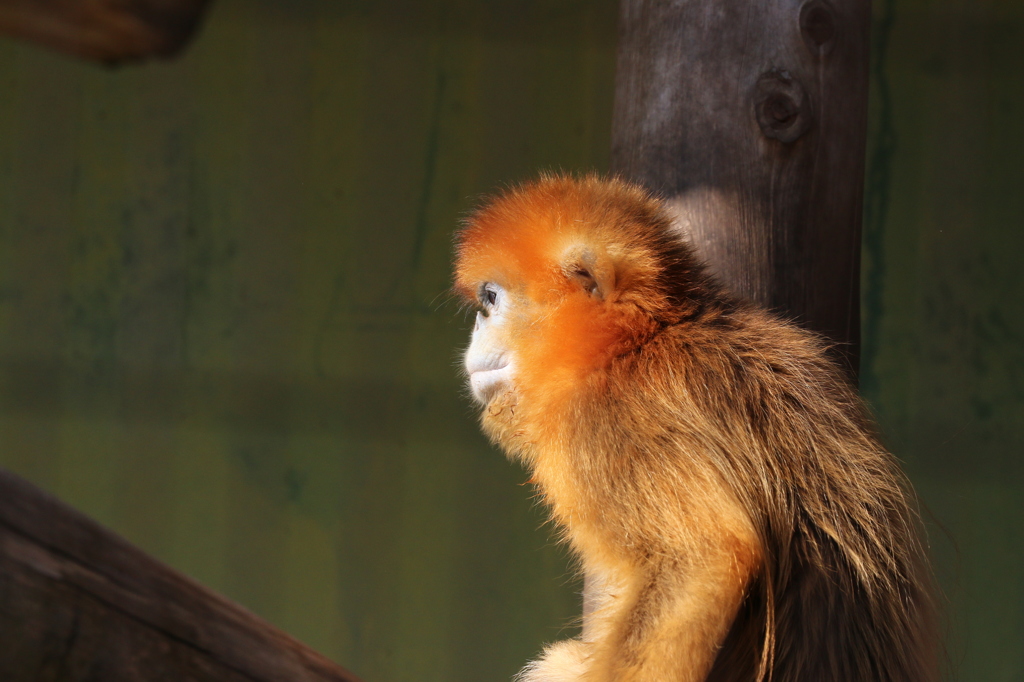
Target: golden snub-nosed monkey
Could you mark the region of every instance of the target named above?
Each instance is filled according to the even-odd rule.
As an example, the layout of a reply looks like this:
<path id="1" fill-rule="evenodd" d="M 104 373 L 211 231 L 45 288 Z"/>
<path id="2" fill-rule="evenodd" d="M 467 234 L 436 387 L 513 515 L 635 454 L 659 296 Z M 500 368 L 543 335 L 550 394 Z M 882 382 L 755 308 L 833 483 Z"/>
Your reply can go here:
<path id="1" fill-rule="evenodd" d="M 907 486 L 894 460 L 879 443 L 858 397 L 824 352 L 822 339 L 722 291 L 673 228 L 662 203 L 634 185 L 591 177 L 546 176 L 492 199 L 470 217 L 458 236 L 455 288 L 479 310 L 464 364 L 486 434 L 528 468 L 556 524 L 600 594 L 583 636 L 551 645 L 519 675 L 524 682 L 753 682 L 913 682 L 936 679 L 929 575 Z"/>

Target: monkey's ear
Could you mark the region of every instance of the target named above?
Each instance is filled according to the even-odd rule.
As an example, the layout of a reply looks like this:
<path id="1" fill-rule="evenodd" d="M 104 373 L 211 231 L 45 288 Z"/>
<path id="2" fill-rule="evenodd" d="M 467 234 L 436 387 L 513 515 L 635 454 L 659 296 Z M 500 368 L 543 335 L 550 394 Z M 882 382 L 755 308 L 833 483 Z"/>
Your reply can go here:
<path id="1" fill-rule="evenodd" d="M 569 279 L 575 281 L 583 290 L 596 299 L 601 300 L 607 296 L 614 283 L 611 268 L 601 263 L 599 258 L 589 248 L 570 249 L 563 261 L 563 271 Z"/>

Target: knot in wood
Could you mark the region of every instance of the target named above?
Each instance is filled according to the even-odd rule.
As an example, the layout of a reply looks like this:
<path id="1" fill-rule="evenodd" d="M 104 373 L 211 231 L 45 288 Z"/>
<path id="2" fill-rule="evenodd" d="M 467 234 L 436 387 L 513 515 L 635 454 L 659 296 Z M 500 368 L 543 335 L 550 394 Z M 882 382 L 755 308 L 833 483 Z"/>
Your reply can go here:
<path id="1" fill-rule="evenodd" d="M 801 84 L 786 71 L 772 69 L 760 77 L 755 86 L 753 99 L 756 119 L 764 135 L 788 144 L 793 142 L 801 136 L 810 128 L 811 116 L 805 91 Z"/>
<path id="2" fill-rule="evenodd" d="M 812 0 L 801 7 L 799 20 L 801 35 L 810 51 L 817 56 L 823 56 L 831 50 L 834 44 L 837 31 L 837 20 L 835 11 L 826 0 Z"/>

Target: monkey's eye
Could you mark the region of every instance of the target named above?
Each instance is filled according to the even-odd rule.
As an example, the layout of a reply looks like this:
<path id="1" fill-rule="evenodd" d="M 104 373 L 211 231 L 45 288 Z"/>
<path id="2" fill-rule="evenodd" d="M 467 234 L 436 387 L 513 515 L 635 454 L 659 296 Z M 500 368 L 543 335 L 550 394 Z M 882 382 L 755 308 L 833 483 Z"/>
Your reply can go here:
<path id="1" fill-rule="evenodd" d="M 494 306 L 497 300 L 497 290 L 493 287 L 489 285 L 485 285 L 481 288 L 480 295 L 480 299 L 483 304 L 488 307 Z"/>

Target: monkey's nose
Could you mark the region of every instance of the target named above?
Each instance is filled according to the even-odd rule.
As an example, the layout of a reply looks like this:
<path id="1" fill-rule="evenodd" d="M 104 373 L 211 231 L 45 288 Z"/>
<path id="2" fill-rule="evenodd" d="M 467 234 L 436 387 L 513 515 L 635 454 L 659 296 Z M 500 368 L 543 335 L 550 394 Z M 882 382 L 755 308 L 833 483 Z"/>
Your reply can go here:
<path id="1" fill-rule="evenodd" d="M 482 313 L 478 311 L 476 314 L 474 329 L 473 331 L 476 332 L 481 326 L 483 318 Z"/>

